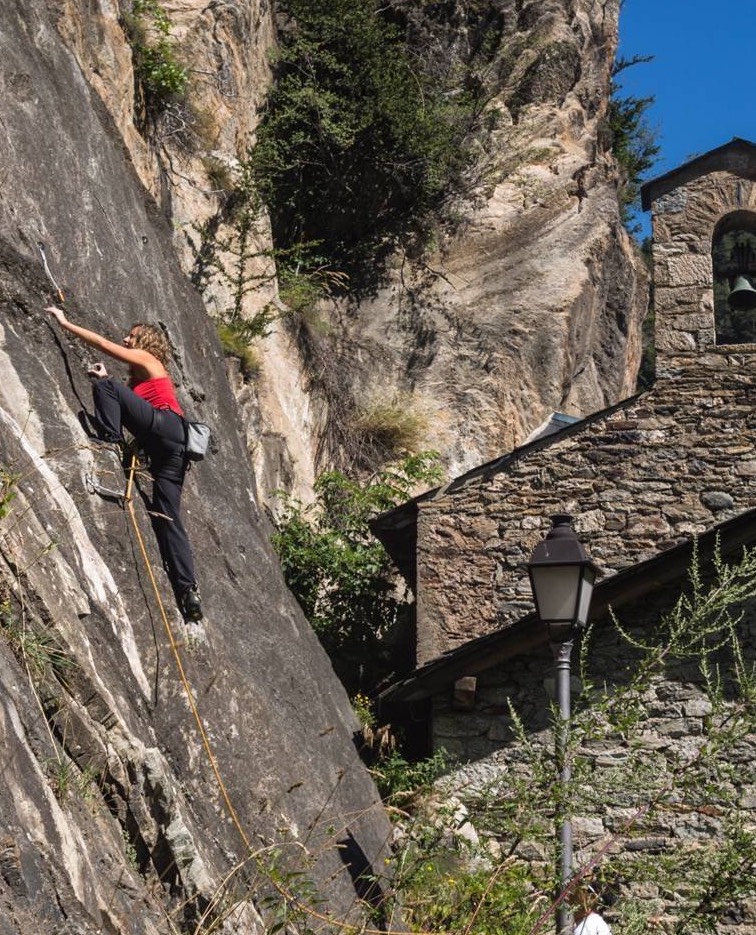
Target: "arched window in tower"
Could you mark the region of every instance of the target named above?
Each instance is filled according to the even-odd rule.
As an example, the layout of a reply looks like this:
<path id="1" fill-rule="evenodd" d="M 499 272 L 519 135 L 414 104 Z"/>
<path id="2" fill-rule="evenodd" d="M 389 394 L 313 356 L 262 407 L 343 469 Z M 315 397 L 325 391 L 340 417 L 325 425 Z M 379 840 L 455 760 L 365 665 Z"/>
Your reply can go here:
<path id="1" fill-rule="evenodd" d="M 749 211 L 737 211 L 723 217 L 716 226 L 712 240 L 712 253 L 716 344 L 731 344 L 756 343 L 756 214 Z"/>

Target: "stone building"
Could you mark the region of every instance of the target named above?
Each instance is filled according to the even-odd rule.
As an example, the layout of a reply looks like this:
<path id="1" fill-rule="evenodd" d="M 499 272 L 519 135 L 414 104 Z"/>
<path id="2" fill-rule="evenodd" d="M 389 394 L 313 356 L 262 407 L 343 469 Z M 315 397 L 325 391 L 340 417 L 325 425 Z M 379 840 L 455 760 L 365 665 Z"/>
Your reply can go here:
<path id="1" fill-rule="evenodd" d="M 731 554 L 756 540 L 756 314 L 748 308 L 756 270 L 756 144 L 736 139 L 643 186 L 643 206 L 652 211 L 656 376 L 653 387 L 617 405 L 547 434 L 379 517 L 373 526 L 415 592 L 417 615 L 417 671 L 385 690 L 381 699 L 394 720 L 405 718 L 427 730 L 428 748 L 444 747 L 471 764 L 461 773 L 476 782 L 513 770 L 518 757 L 512 706 L 529 732 L 539 736 L 549 725 L 548 689 L 552 663 L 545 634 L 534 618 L 526 565 L 533 547 L 545 535 L 551 514 L 568 513 L 602 575 L 593 603 L 594 631 L 588 669 L 591 681 L 617 687 L 632 678 L 633 651 L 606 611 L 611 604 L 631 632 L 641 633 L 671 607 L 685 585 L 693 540 L 709 559 L 717 541 L 722 552 Z M 578 853 L 586 860 L 610 840 L 609 852 L 666 852 L 681 835 L 692 848 L 724 835 L 722 814 L 714 804 L 697 800 L 684 815 L 665 812 L 652 823 L 632 822 L 632 830 L 621 831 L 629 806 L 619 798 L 598 802 L 590 815 L 576 816 Z M 650 757 L 662 754 L 661 771 L 701 748 L 713 711 L 694 660 L 669 668 L 648 694 L 642 734 Z M 733 800 L 756 803 L 756 738 L 748 735 L 729 754 L 736 773 L 730 792 Z M 756 932 L 755 907 L 746 901 L 721 909 L 717 925 L 737 925 L 738 933 Z M 620 744 L 583 751 L 594 769 L 612 769 L 627 753 Z M 744 600 L 740 639 L 751 663 L 755 646 L 752 607 Z M 643 892 L 665 919 L 675 901 L 653 887 Z"/>

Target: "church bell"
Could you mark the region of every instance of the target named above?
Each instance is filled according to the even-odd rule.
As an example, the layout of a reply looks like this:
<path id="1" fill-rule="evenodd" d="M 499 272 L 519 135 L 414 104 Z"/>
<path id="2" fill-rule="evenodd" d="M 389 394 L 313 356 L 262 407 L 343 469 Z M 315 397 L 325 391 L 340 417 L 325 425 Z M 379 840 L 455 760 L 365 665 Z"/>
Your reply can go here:
<path id="1" fill-rule="evenodd" d="M 739 275 L 736 279 L 732 290 L 728 296 L 728 303 L 733 310 L 740 311 L 751 311 L 756 310 L 756 290 L 745 276 Z"/>

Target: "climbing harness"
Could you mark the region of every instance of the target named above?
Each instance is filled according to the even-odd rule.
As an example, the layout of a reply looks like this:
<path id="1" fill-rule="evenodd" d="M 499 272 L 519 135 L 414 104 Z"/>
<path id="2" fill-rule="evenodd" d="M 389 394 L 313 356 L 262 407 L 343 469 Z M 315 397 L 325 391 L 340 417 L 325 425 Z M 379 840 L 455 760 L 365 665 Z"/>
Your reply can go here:
<path id="1" fill-rule="evenodd" d="M 45 273 L 52 285 L 58 299 L 61 304 L 65 303 L 65 298 L 62 290 L 56 281 L 50 269 L 48 261 L 45 252 L 44 244 L 40 241 L 38 244 L 38 249 L 40 253 Z"/>

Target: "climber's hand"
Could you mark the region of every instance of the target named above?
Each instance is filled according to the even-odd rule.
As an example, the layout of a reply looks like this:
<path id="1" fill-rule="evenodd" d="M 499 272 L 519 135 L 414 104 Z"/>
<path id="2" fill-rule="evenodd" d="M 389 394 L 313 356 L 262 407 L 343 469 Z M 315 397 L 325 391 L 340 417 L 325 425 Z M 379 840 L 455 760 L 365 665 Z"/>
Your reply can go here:
<path id="1" fill-rule="evenodd" d="M 60 325 L 65 324 L 66 320 L 66 316 L 62 309 L 55 306 L 49 306 L 44 309 L 55 317 Z"/>
<path id="2" fill-rule="evenodd" d="M 105 378 L 108 376 L 107 370 L 102 362 L 97 362 L 90 367 L 87 373 L 90 378 L 94 380 Z"/>

